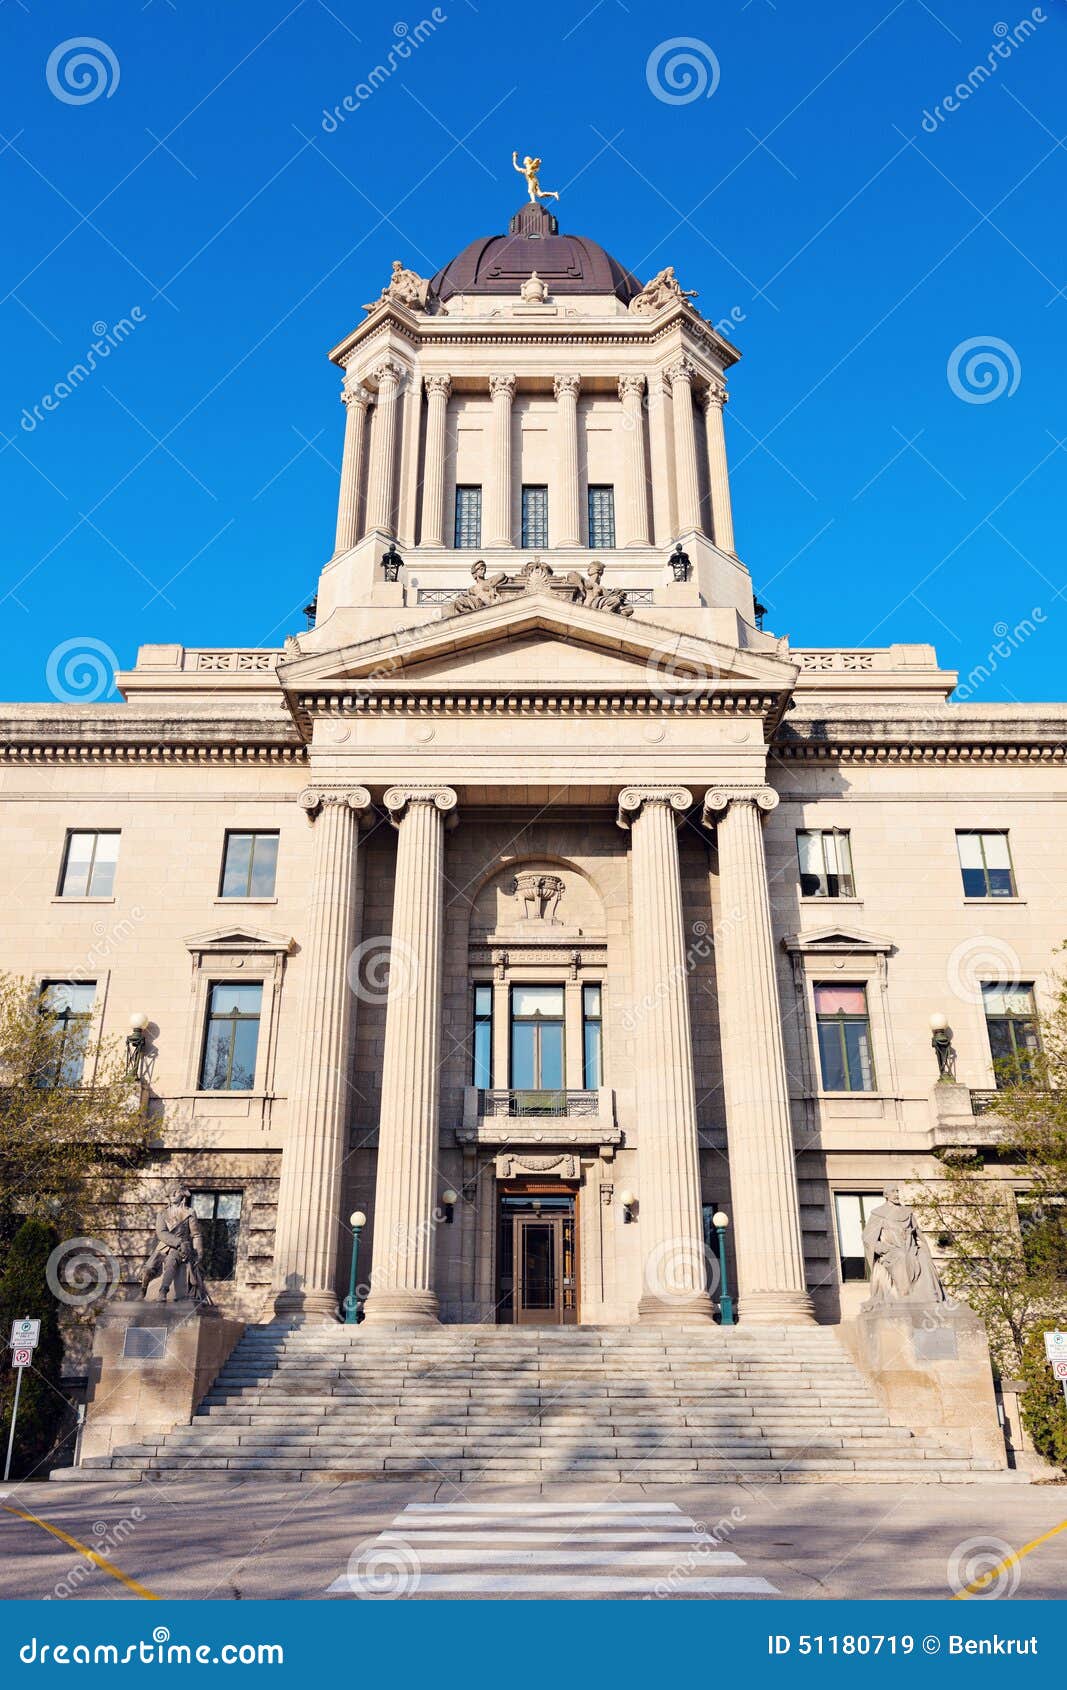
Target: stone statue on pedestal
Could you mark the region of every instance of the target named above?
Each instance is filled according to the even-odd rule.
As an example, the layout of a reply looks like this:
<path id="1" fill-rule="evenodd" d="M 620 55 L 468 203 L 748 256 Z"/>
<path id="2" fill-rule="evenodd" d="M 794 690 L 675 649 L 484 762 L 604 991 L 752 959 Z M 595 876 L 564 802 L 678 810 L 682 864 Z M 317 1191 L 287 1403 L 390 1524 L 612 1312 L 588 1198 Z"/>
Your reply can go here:
<path id="1" fill-rule="evenodd" d="M 863 1232 L 864 1249 L 870 1270 L 870 1298 L 864 1308 L 871 1310 L 901 1302 L 916 1304 L 945 1303 L 947 1296 L 913 1209 L 900 1201 L 900 1187 L 895 1184 L 884 1189 L 885 1202 L 870 1214 Z"/>
<path id="2" fill-rule="evenodd" d="M 169 1294 L 172 1302 L 191 1301 L 199 1307 L 210 1306 L 212 1301 L 207 1289 L 202 1270 L 202 1236 L 188 1187 L 178 1184 L 172 1193 L 169 1203 L 157 1216 L 155 1240 L 140 1276 L 141 1296 L 147 1300 L 166 1302 Z M 153 1297 L 149 1299 L 149 1286 L 154 1286 Z"/>

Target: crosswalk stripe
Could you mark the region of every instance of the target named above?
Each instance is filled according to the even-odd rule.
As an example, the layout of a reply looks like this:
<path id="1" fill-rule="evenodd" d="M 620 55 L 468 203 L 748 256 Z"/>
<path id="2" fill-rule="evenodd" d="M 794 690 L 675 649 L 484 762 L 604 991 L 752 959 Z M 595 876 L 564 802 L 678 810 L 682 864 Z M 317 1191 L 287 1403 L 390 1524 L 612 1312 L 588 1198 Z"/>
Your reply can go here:
<path id="1" fill-rule="evenodd" d="M 528 1502 L 472 1502 L 440 1503 L 413 1502 L 405 1506 L 404 1515 L 431 1514 L 438 1518 L 476 1513 L 488 1516 L 507 1516 L 541 1514 L 556 1516 L 594 1511 L 608 1513 L 616 1518 L 621 1514 L 641 1514 L 672 1515 L 678 1518 L 685 1518 L 677 1504 L 666 1502 L 624 1501 L 607 1503 L 534 1501 Z"/>
<path id="2" fill-rule="evenodd" d="M 439 1531 L 426 1527 L 414 1532 L 407 1526 L 396 1532 L 391 1530 L 382 1533 L 382 1539 L 403 1541 L 421 1550 L 421 1545 L 453 1543 L 463 1545 L 475 1540 L 493 1544 L 554 1545 L 563 1540 L 570 1544 L 593 1543 L 667 1545 L 691 1547 L 710 1542 L 708 1536 L 697 1531 L 675 1532 L 591 1530 L 548 1528 L 528 1531 L 511 1529 L 502 1525 L 493 1530 L 475 1534 L 468 1531 Z"/>
<path id="3" fill-rule="evenodd" d="M 663 1576 L 583 1575 L 579 1580 L 563 1575 L 525 1573 L 511 1574 L 449 1573 L 425 1573 L 418 1580 L 418 1593 L 490 1595 L 517 1594 L 567 1594 L 579 1598 L 592 1594 L 655 1594 L 664 1592 L 666 1582 Z M 698 1576 L 675 1581 L 676 1591 L 691 1595 L 721 1596 L 742 1595 L 777 1595 L 777 1589 L 764 1578 L 741 1576 Z M 347 1576 L 342 1576 L 328 1587 L 328 1593 L 355 1594 Z"/>
<path id="4" fill-rule="evenodd" d="M 640 1548 L 636 1550 L 606 1546 L 601 1550 L 571 1549 L 564 1543 L 547 1549 L 490 1547 L 478 1542 L 474 1547 L 419 1548 L 416 1552 L 422 1565 L 459 1565 L 507 1563 L 517 1566 L 530 1565 L 560 1565 L 591 1566 L 609 1564 L 623 1566 L 643 1565 L 674 1567 L 679 1564 L 678 1550 Z M 699 1556 L 701 1567 L 739 1567 L 745 1565 L 735 1553 L 724 1551 L 710 1551 Z M 404 1538 L 379 1538 L 378 1543 L 405 1543 Z"/>

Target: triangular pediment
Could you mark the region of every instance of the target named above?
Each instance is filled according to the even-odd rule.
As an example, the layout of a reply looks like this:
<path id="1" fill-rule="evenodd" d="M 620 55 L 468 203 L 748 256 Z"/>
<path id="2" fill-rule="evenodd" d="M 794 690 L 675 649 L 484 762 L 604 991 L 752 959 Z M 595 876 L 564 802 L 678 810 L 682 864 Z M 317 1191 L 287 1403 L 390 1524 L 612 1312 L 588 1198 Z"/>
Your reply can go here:
<path id="1" fill-rule="evenodd" d="M 289 953 L 294 943 L 291 937 L 255 928 L 244 924 L 230 923 L 216 928 L 185 937 L 184 943 L 191 953 L 229 952 Z"/>
<path id="2" fill-rule="evenodd" d="M 784 936 L 781 942 L 784 949 L 791 952 L 822 954 L 884 954 L 895 948 L 893 939 L 850 926 L 835 924 L 812 930 Z"/>

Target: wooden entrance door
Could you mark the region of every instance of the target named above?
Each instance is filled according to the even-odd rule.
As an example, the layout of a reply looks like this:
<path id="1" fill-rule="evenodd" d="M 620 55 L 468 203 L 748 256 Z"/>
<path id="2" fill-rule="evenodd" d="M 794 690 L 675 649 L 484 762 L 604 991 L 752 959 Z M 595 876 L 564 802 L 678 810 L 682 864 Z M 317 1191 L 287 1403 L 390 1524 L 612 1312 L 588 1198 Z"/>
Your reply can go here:
<path id="1" fill-rule="evenodd" d="M 499 1271 L 499 1319 L 521 1325 L 556 1325 L 576 1323 L 578 1299 L 575 1199 L 573 1195 L 542 1197 L 510 1191 L 502 1195 Z"/>

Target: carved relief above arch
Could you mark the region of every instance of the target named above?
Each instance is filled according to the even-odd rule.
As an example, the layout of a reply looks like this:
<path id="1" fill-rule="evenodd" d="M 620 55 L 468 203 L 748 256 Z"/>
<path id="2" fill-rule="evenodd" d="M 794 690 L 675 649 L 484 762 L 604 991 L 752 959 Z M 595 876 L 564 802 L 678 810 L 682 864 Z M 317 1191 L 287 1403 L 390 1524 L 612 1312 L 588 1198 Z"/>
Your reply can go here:
<path id="1" fill-rule="evenodd" d="M 504 943 L 545 945 L 603 941 L 607 929 L 601 895 L 586 874 L 564 861 L 545 856 L 514 858 L 491 871 L 473 896 L 470 915 L 470 944 L 477 945 Z"/>

